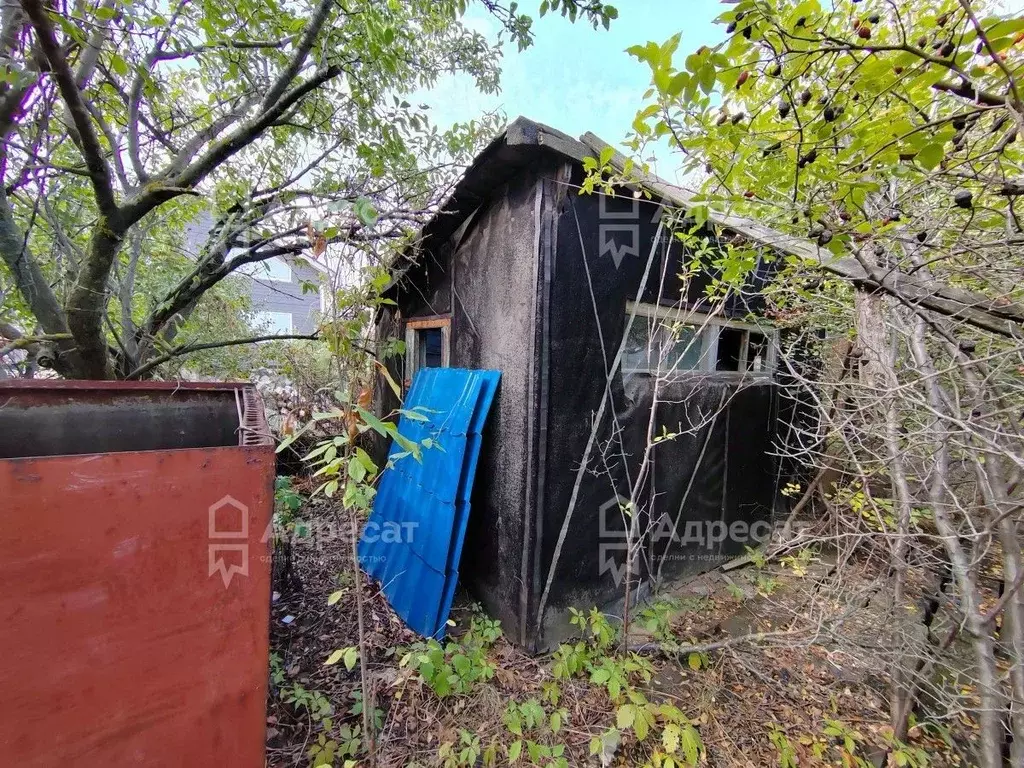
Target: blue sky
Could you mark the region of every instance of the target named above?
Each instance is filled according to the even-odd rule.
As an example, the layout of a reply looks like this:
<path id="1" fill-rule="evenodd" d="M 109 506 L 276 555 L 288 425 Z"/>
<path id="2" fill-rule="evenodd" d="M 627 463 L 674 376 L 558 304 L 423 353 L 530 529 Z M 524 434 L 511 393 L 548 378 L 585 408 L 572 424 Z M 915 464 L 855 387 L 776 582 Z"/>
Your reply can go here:
<path id="1" fill-rule="evenodd" d="M 491 97 L 478 94 L 469 78 L 451 77 L 441 82 L 431 92 L 415 96 L 431 105 L 434 119 L 440 125 L 472 119 L 485 110 L 502 109 L 510 120 L 520 114 L 577 136 L 589 130 L 617 145 L 627 133 L 650 80 L 648 67 L 624 53 L 628 46 L 653 40 L 660 42 L 682 31 L 681 54 L 724 38 L 725 30 L 711 21 L 726 8 L 717 0 L 621 0 L 616 5 L 620 15 L 608 31 L 593 28 L 582 20 L 573 25 L 559 15 L 536 18 L 540 0 L 520 0 L 520 10 L 534 17 L 535 44 L 522 54 L 512 45 L 505 45 L 501 93 Z M 479 6 L 472 6 L 464 22 L 494 41 L 500 25 Z M 662 176 L 675 180 L 670 152 L 659 152 L 655 170 Z"/>

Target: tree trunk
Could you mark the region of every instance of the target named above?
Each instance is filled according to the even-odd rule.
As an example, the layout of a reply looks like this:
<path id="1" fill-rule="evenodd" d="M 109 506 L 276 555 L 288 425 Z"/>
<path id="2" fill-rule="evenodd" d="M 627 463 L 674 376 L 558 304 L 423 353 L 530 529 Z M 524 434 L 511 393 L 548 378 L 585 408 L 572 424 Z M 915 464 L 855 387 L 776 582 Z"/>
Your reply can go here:
<path id="1" fill-rule="evenodd" d="M 100 217 L 95 226 L 85 261 L 82 266 L 66 307 L 67 323 L 76 345 L 79 364 L 73 374 L 75 378 L 96 379 L 113 379 L 113 371 L 103 329 L 103 320 L 108 297 L 108 279 L 113 262 L 123 241 L 124 232 L 114 226 L 104 217 Z"/>

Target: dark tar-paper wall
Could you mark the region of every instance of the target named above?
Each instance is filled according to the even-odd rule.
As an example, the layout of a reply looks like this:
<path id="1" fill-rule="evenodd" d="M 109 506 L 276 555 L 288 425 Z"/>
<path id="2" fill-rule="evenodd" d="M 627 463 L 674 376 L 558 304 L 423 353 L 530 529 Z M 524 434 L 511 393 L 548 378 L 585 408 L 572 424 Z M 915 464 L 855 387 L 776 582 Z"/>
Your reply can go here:
<path id="1" fill-rule="evenodd" d="M 628 322 L 627 301 L 637 299 L 659 223 L 659 206 L 651 201 L 578 194 L 581 168 L 536 150 L 537 162 L 522 166 L 477 209 L 446 243 L 429 248 L 396 294 L 400 315 L 384 314 L 379 330 L 402 335 L 401 319 L 451 313 L 451 365 L 502 370 L 500 391 L 485 434 L 459 578 L 503 624 L 507 636 L 534 650 L 548 649 L 570 633 L 567 608 L 611 607 L 624 595 L 625 524 L 620 505 L 631 497 L 637 501 L 636 518 L 645 535 L 635 577 L 646 584 L 670 581 L 709 569 L 758 542 L 731 534 L 771 520 L 781 480 L 772 445 L 778 434 L 779 391 L 770 379 L 724 374 L 687 374 L 657 388 L 657 410 L 650 418 L 657 387 L 653 376 L 616 371 L 607 387 L 608 372 Z M 640 301 L 670 305 L 679 302 L 681 244 L 662 229 Z M 645 454 L 651 424 L 680 436 L 658 443 Z M 757 304 L 737 296 L 729 301 L 728 313 L 740 318 Z M 688 283 L 687 303 L 698 304 L 707 279 L 697 278 Z M 649 467 L 640 490 L 630 493 L 643 465 Z"/>

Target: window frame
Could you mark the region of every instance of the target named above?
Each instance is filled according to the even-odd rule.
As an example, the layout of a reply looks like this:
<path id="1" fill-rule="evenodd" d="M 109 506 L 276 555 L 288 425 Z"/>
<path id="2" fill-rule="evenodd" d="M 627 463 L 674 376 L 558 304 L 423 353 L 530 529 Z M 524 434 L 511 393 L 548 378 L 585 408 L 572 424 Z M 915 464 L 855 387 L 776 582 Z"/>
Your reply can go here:
<path id="1" fill-rule="evenodd" d="M 411 385 L 412 378 L 416 370 L 416 362 L 419 350 L 418 331 L 439 328 L 442 332 L 442 348 L 441 352 L 442 362 L 441 367 L 450 367 L 450 315 L 438 315 L 405 320 L 405 341 L 406 345 L 404 385 L 406 389 Z"/>
<path id="2" fill-rule="evenodd" d="M 292 265 L 280 257 L 275 256 L 264 260 L 266 276 L 257 278 L 271 282 L 288 283 L 294 282 L 294 277 L 295 273 Z M 287 272 L 287 277 L 285 278 L 274 276 L 272 269 L 272 262 L 280 265 Z"/>
<path id="3" fill-rule="evenodd" d="M 282 310 L 255 310 L 253 313 L 254 324 L 261 326 L 269 326 L 269 332 L 276 334 L 291 334 L 295 333 L 295 313 Z M 278 328 L 274 322 L 274 317 L 286 317 L 290 320 L 287 329 Z"/>
<path id="4" fill-rule="evenodd" d="M 774 373 L 777 361 L 778 339 L 778 329 L 767 323 L 763 325 L 713 316 L 695 310 L 631 301 L 626 302 L 626 317 L 634 316 L 634 323 L 638 318 L 661 321 L 665 324 L 678 322 L 696 328 L 701 341 L 700 367 L 692 369 L 679 368 L 672 370 L 672 374 L 691 375 L 744 376 L 770 378 Z M 719 336 L 723 327 L 747 331 L 742 337 L 739 361 L 741 370 L 717 370 Z M 768 355 L 761 371 L 746 370 L 749 347 L 749 336 L 751 331 L 759 333 L 766 337 L 768 344 Z M 623 373 L 656 374 L 664 372 L 657 369 L 628 367 L 623 363 Z"/>

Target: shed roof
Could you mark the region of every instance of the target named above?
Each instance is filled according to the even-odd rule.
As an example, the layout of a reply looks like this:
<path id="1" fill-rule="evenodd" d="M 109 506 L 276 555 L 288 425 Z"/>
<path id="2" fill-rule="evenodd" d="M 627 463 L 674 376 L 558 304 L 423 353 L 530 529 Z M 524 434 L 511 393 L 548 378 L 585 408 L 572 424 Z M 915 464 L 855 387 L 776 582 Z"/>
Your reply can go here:
<path id="1" fill-rule="evenodd" d="M 417 241 L 421 248 L 429 243 L 446 241 L 481 203 L 486 201 L 496 188 L 513 177 L 542 153 L 558 155 L 575 162 L 582 162 L 585 157 L 597 157 L 608 144 L 594 134 L 589 132 L 577 139 L 551 127 L 520 116 L 514 120 L 476 157 L 439 211 L 423 228 Z M 791 236 L 742 217 L 710 211 L 708 218 L 713 223 L 747 237 L 755 242 L 803 257 L 832 259 L 832 254 L 822 250 L 809 241 Z M 687 209 L 695 205 L 693 192 L 651 174 L 636 174 L 636 180 L 656 199 L 660 199 L 670 206 Z M 611 162 L 617 169 L 622 170 L 625 157 L 616 151 Z"/>
<path id="2" fill-rule="evenodd" d="M 787 234 L 745 217 L 709 208 L 708 221 L 725 230 L 741 235 L 755 243 L 818 265 L 830 273 L 855 283 L 874 286 L 943 314 L 963 319 L 978 327 L 1009 336 L 1020 334 L 1024 307 L 1013 303 L 999 304 L 983 296 L 918 275 L 912 275 L 895 270 L 876 269 L 852 256 L 837 256 L 807 239 Z M 436 243 L 445 243 L 482 203 L 488 200 L 494 191 L 544 154 L 558 156 L 581 163 L 585 157 L 597 157 L 608 144 L 589 131 L 577 139 L 556 129 L 521 116 L 514 120 L 475 158 L 438 212 L 422 229 L 412 249 L 428 249 Z M 688 209 L 696 205 L 695 193 L 651 174 L 633 172 L 640 187 L 669 206 Z M 615 151 L 610 164 L 621 171 L 627 158 Z M 406 252 L 409 263 L 394 278 L 397 283 L 413 262 L 413 252 Z"/>

